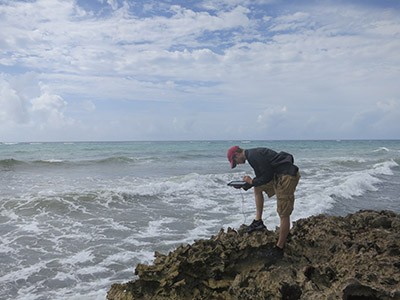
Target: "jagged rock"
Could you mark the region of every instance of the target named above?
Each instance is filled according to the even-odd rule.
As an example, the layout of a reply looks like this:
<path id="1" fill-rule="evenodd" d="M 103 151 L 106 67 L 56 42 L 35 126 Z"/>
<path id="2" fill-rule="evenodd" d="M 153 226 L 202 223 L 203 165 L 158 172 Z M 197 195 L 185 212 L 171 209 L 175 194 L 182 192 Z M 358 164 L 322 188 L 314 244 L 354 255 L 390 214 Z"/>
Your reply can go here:
<path id="1" fill-rule="evenodd" d="M 222 230 L 216 235 L 207 240 L 199 240 L 190 245 L 183 245 L 167 255 L 156 253 L 153 265 L 138 264 L 135 271 L 139 279 L 123 284 L 113 284 L 107 295 L 107 300 L 158 299 L 286 299 L 294 300 L 305 299 L 386 300 L 400 299 L 400 215 L 390 211 L 360 211 L 344 217 L 320 215 L 298 220 L 293 224 L 283 259 L 277 262 L 269 261 L 265 255 L 266 250 L 276 243 L 278 231 L 255 232 L 249 235 L 245 231 L 245 227 L 241 227 L 238 231 L 228 228 L 226 232 Z"/>

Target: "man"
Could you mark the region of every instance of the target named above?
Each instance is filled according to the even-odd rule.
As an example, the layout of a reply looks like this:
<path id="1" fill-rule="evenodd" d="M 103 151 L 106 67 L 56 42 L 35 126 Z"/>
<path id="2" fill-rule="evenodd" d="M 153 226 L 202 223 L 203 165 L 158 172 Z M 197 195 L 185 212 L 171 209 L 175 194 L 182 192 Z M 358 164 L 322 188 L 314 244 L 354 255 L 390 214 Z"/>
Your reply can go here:
<path id="1" fill-rule="evenodd" d="M 293 155 L 283 152 L 278 153 L 273 150 L 266 148 L 257 148 L 245 150 L 237 146 L 232 146 L 227 153 L 227 157 L 231 165 L 231 168 L 235 168 L 237 164 L 243 164 L 247 161 L 254 170 L 256 177 L 244 176 L 243 179 L 250 187 L 254 187 L 254 191 L 256 208 L 256 214 L 255 218 L 248 228 L 249 233 L 266 228 L 262 220 L 262 216 L 264 205 L 264 191 L 270 197 L 277 195 L 277 210 L 280 220 L 279 238 L 275 247 L 269 251 L 268 255 L 278 259 L 283 257 L 283 251 L 290 228 L 290 216 L 294 207 L 294 193 L 300 178 L 299 169 L 294 163 Z"/>

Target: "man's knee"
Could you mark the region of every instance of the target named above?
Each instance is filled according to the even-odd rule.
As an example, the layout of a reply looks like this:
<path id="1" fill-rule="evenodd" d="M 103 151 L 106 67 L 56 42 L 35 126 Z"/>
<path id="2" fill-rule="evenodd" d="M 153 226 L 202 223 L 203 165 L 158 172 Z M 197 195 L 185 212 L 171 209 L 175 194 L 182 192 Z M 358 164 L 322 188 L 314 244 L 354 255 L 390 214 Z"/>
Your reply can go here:
<path id="1" fill-rule="evenodd" d="M 294 209 L 294 194 L 293 196 L 279 197 L 278 196 L 277 203 L 277 212 L 278 214 L 281 218 L 286 217 L 290 217 Z"/>
<path id="2" fill-rule="evenodd" d="M 265 192 L 268 196 L 270 198 L 275 195 L 275 191 L 272 180 L 266 184 L 260 186 L 254 187 L 254 192 L 257 193 L 261 193 Z"/>

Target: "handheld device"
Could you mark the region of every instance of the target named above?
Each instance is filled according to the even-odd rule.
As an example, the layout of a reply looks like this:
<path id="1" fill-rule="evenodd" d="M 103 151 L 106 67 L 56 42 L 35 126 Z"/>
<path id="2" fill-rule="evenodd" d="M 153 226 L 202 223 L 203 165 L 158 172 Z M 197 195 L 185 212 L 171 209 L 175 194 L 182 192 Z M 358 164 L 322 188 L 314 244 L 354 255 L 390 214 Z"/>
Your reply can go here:
<path id="1" fill-rule="evenodd" d="M 232 181 L 230 182 L 226 185 L 234 187 L 235 188 L 242 188 L 246 186 L 248 184 L 244 181 Z"/>

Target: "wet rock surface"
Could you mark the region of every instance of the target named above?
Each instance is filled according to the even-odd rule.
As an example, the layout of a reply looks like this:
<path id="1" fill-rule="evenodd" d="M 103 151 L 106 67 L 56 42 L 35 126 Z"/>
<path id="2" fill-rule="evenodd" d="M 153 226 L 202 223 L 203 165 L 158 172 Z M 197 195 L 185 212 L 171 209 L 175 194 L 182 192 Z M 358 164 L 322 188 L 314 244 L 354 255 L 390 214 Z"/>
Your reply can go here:
<path id="1" fill-rule="evenodd" d="M 155 252 L 155 259 L 152 265 L 138 264 L 135 271 L 138 279 L 122 284 L 113 284 L 107 295 L 108 300 L 131 299 L 309 299 L 340 299 L 351 300 L 400 299 L 400 215 L 390 211 L 360 211 L 344 217 L 322 215 L 314 216 L 294 222 L 286 247 L 284 258 L 278 261 L 271 261 L 266 255 L 266 251 L 276 243 L 278 232 L 269 230 L 247 234 L 244 225 L 237 231 L 229 228 L 208 239 L 199 240 L 190 245 L 183 245 L 166 255 Z"/>

